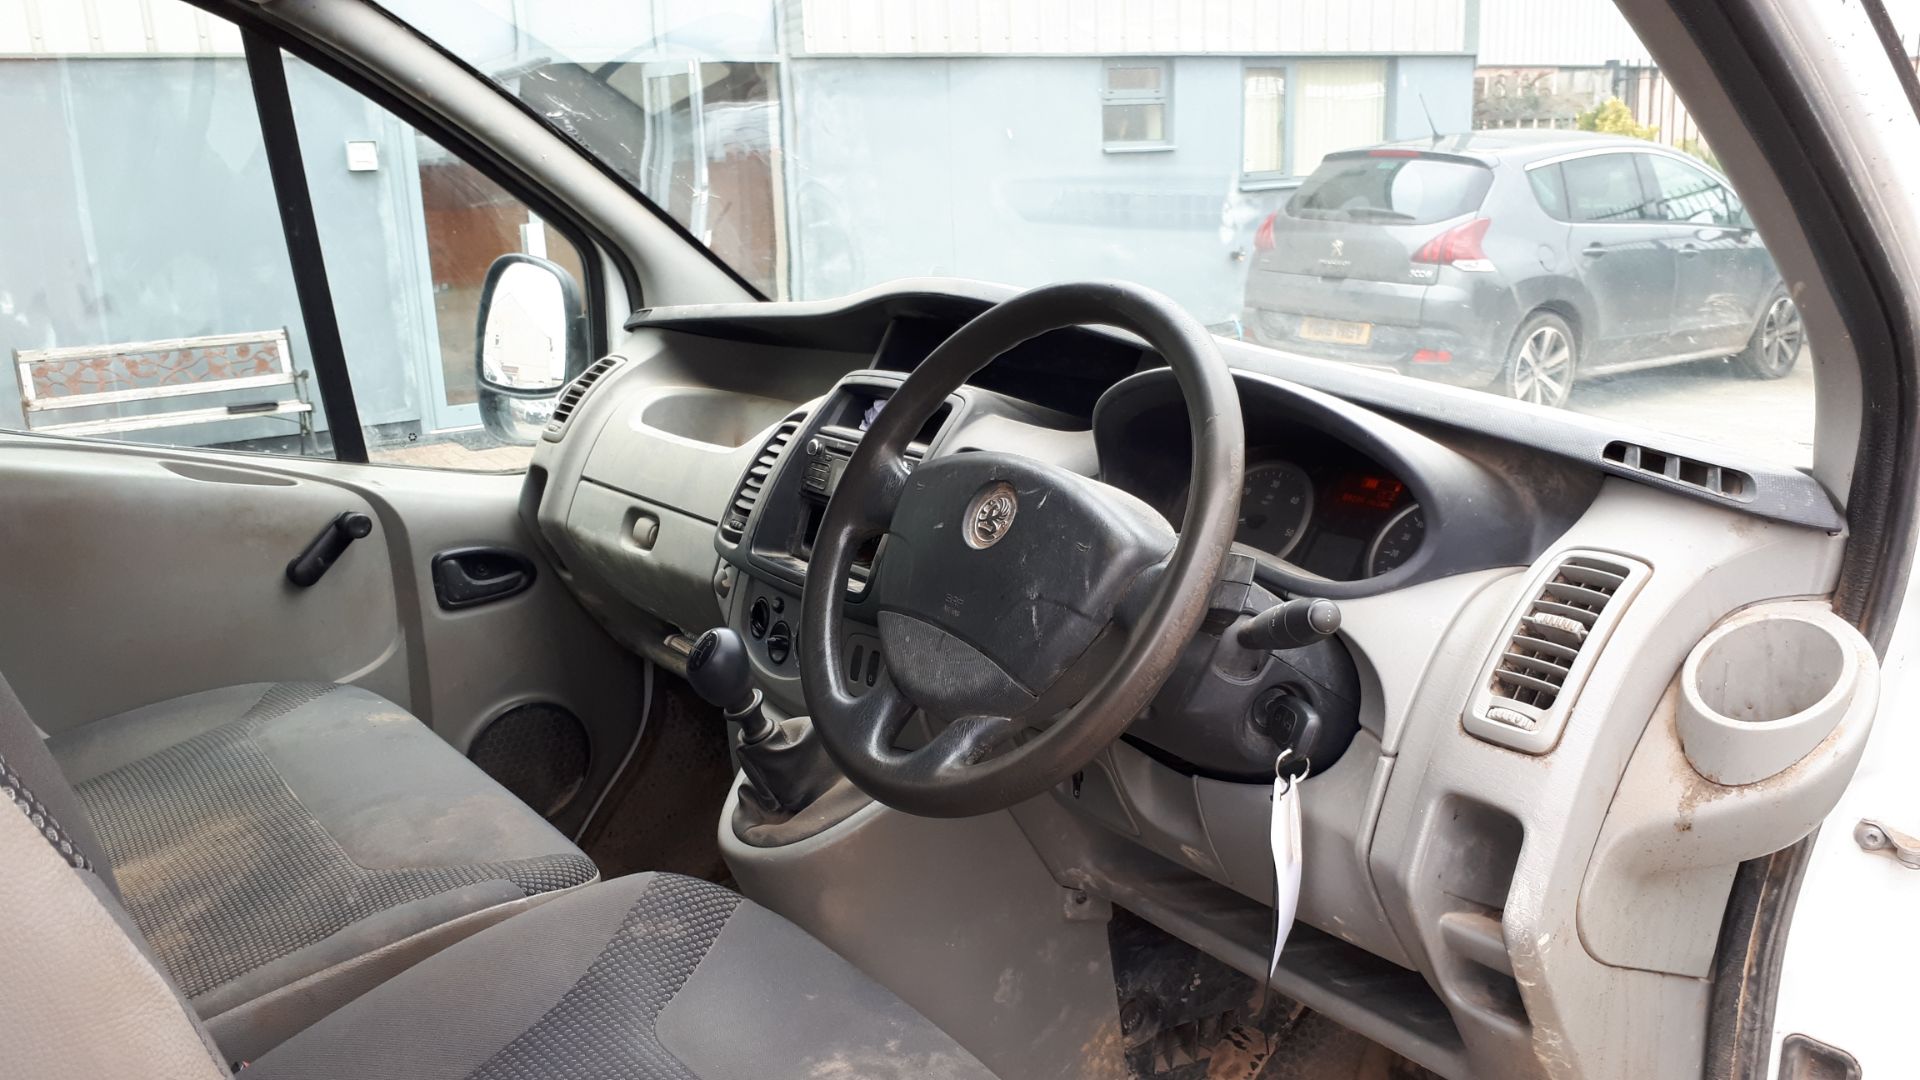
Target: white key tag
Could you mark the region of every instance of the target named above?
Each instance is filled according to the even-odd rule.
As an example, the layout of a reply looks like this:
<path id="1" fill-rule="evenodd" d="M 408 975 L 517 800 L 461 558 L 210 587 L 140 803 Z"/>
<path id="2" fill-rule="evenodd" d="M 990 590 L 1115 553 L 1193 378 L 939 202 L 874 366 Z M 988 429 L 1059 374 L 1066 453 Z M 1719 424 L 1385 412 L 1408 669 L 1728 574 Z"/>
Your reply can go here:
<path id="1" fill-rule="evenodd" d="M 1269 981 L 1276 972 L 1281 953 L 1292 928 L 1297 911 L 1302 869 L 1301 782 L 1310 770 L 1310 762 L 1305 757 L 1293 758 L 1290 747 L 1276 759 L 1270 828 L 1270 845 L 1275 869 L 1274 924 L 1274 943 L 1269 968 Z"/>

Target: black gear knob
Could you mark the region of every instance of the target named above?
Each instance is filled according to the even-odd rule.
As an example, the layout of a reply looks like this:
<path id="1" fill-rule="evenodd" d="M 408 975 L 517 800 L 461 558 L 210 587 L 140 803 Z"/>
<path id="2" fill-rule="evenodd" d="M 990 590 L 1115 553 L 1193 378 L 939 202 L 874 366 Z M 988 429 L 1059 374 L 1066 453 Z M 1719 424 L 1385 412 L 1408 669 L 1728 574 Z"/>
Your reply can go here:
<path id="1" fill-rule="evenodd" d="M 752 685 L 749 662 L 744 642 L 737 632 L 729 628 L 719 628 L 706 631 L 695 643 L 687 658 L 687 680 L 703 699 L 730 714 L 739 713 L 753 704 L 755 691 Z"/>

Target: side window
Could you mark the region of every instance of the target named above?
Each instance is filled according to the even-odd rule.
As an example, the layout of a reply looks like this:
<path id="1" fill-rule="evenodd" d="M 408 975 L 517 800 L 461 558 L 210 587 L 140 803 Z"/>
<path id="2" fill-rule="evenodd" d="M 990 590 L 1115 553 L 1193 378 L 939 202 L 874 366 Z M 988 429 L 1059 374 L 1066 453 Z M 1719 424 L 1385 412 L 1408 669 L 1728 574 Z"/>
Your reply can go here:
<path id="1" fill-rule="evenodd" d="M 1722 184 L 1702 171 L 1684 163 L 1661 155 L 1642 155 L 1646 162 L 1656 195 L 1653 204 L 1655 216 L 1663 220 L 1727 227 L 1738 227 L 1743 215 L 1732 192 Z"/>
<path id="2" fill-rule="evenodd" d="M 1530 186 L 1538 203 L 1544 211 L 1557 220 L 1566 221 L 1571 219 L 1560 165 L 1552 164 L 1529 169 L 1527 174 Z"/>
<path id="3" fill-rule="evenodd" d="M 1571 221 L 1577 222 L 1612 223 L 1648 220 L 1648 201 L 1632 154 L 1610 153 L 1568 159 L 1560 164 Z"/>
<path id="4" fill-rule="evenodd" d="M 319 236 L 369 458 L 376 462 L 485 471 L 524 469 L 552 401 L 547 395 L 525 397 L 482 385 L 476 361 L 481 295 L 490 270 L 504 255 L 528 255 L 559 267 L 577 295 L 584 288 L 584 263 L 577 248 L 504 189 L 364 96 L 293 57 L 283 57 Z M 529 387 L 561 381 L 575 372 L 529 373 Z"/>
<path id="5" fill-rule="evenodd" d="M 153 17 L 144 35 L 49 35 L 46 58 L 0 61 L 8 99 L 10 156 L 35 167 L 0 172 L 0 344 L 10 372 L 0 379 L 0 427 L 39 433 L 296 455 L 332 456 L 334 443 L 313 363 L 313 341 L 295 289 L 297 267 L 290 255 L 241 34 L 234 26 L 177 0 L 147 0 Z M 495 260 L 509 253 L 538 257 L 569 281 L 581 307 L 584 261 L 576 248 L 496 185 L 358 94 L 297 60 L 282 58 L 306 176 L 357 411 L 373 461 L 491 471 L 523 469 L 551 396 L 489 396 L 475 374 L 481 289 Z"/>
<path id="6" fill-rule="evenodd" d="M 0 379 L 0 427 L 51 434 L 300 454 L 328 452 L 308 344 L 239 35 L 233 26 L 173 0 L 155 0 L 153 21 L 155 56 L 115 57 L 96 36 L 49 34 L 46 58 L 0 60 L 6 96 L 8 168 L 0 168 L 0 353 L 11 371 Z"/>
<path id="7" fill-rule="evenodd" d="M 1102 146 L 1109 150 L 1166 149 L 1172 146 L 1170 118 L 1171 66 L 1167 60 L 1110 60 L 1103 68 L 1102 105 Z"/>

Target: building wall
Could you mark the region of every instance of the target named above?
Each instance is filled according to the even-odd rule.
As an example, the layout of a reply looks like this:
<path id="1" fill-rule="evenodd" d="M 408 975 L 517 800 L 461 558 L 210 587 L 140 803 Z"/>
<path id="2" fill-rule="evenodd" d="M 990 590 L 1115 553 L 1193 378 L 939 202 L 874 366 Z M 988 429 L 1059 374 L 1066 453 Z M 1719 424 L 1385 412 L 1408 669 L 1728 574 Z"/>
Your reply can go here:
<path id="1" fill-rule="evenodd" d="M 1102 149 L 1100 97 L 1104 58 L 906 58 L 885 60 L 797 59 L 791 62 L 794 220 L 807 223 L 795 240 L 794 294 L 806 298 L 830 296 L 895 276 L 948 275 L 1023 285 L 1078 278 L 1125 277 L 1165 291 L 1208 325 L 1230 323 L 1241 311 L 1251 232 L 1289 192 L 1240 184 L 1242 65 L 1240 57 L 1182 57 L 1172 60 L 1172 150 L 1118 153 Z M 1470 129 L 1472 58 L 1459 56 L 1396 60 L 1389 66 L 1386 138 L 1426 135 L 1425 103 L 1444 132 Z"/>
<path id="2" fill-rule="evenodd" d="M 1126 55 L 1357 53 L 1471 53 L 1470 13 L 1475 0 L 1341 0 L 1337 2 L 1277 2 L 1273 0 L 800 0 L 800 40 L 789 45 L 799 55 Z"/>
<path id="3" fill-rule="evenodd" d="M 1479 0 L 1478 62 L 1485 67 L 1600 67 L 1611 61 L 1636 64 L 1651 63 L 1650 54 L 1612 0 Z"/>

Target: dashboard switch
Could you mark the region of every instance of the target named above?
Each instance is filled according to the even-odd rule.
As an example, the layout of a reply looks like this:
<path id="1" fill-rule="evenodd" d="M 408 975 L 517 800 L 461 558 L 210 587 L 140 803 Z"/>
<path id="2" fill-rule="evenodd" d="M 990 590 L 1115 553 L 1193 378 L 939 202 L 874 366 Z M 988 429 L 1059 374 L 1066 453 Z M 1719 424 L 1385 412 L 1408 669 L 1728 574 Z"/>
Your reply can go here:
<path id="1" fill-rule="evenodd" d="M 785 620 L 774 623 L 767 632 L 765 642 L 768 659 L 775 666 L 783 665 L 791 654 L 793 643 L 791 628 Z"/>

